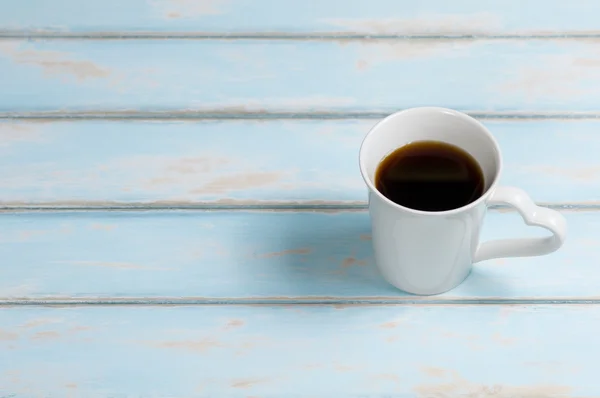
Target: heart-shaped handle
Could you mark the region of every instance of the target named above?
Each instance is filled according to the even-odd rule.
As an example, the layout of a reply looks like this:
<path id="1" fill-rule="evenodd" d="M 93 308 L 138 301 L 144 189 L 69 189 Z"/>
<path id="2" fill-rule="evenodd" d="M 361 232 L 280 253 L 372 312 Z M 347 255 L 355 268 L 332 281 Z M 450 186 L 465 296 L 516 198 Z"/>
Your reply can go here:
<path id="1" fill-rule="evenodd" d="M 543 255 L 556 251 L 564 243 L 566 236 L 566 220 L 561 214 L 554 210 L 537 206 L 523 190 L 513 187 L 498 187 L 491 195 L 488 205 L 505 204 L 512 206 L 520 213 L 525 223 L 531 226 L 540 226 L 552 232 L 551 236 L 540 238 L 505 239 L 486 242 L 480 245 L 474 257 L 473 262 L 477 262 L 494 258 L 505 257 L 521 257 Z"/>

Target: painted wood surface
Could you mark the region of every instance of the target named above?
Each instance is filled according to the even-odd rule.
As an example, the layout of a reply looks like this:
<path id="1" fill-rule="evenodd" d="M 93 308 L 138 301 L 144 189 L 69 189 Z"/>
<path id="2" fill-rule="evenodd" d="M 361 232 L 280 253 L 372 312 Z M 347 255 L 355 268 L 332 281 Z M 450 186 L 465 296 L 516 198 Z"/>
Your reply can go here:
<path id="1" fill-rule="evenodd" d="M 42 204 L 78 206 L 128 204 L 179 205 L 210 204 L 217 206 L 271 205 L 285 203 L 366 205 L 366 190 L 358 169 L 358 149 L 363 138 L 376 120 L 247 121 L 162 122 L 85 121 L 71 122 L 0 122 L 0 202 L 4 205 Z M 524 187 L 537 202 L 558 204 L 573 203 L 592 205 L 600 199 L 600 169 L 596 160 L 600 149 L 600 121 L 504 121 L 482 120 L 497 137 L 503 151 L 505 168 L 501 180 L 503 184 Z"/>
<path id="2" fill-rule="evenodd" d="M 397 1 L 391 0 L 329 0 L 319 1 L 285 0 L 129 0 L 124 2 L 116 0 L 62 0 L 58 1 L 32 0 L 17 2 L 9 0 L 1 0 L 0 27 L 6 32 L 77 32 L 81 33 L 100 32 L 165 32 L 233 34 L 240 33 L 281 33 L 438 35 L 503 35 L 508 34 L 543 35 L 560 33 L 587 34 L 598 35 L 597 15 L 600 11 L 600 6 L 596 1 L 584 0 L 571 1 L 517 0 L 494 1 L 446 0 Z"/>
<path id="3" fill-rule="evenodd" d="M 22 1 L 0 0 L 0 251 L 0 397 L 336 397 L 600 397 L 594 363 L 600 352 L 595 340 L 600 317 L 598 253 L 599 146 L 600 56 L 598 52 L 600 2 L 593 1 L 495 0 L 350 1 L 200 0 L 34 0 Z M 565 248 L 546 257 L 493 260 L 476 265 L 468 279 L 454 291 L 435 297 L 411 297 L 389 286 L 378 273 L 373 261 L 364 188 L 356 164 L 360 141 L 376 120 L 398 109 L 422 105 L 443 105 L 474 114 L 492 129 L 505 153 L 503 183 L 525 187 L 536 201 L 562 209 L 571 230 Z M 539 235 L 544 232 L 524 226 L 516 213 L 497 209 L 488 214 L 482 239 Z M 58 208 L 99 208 L 95 211 L 47 211 Z"/>
<path id="4" fill-rule="evenodd" d="M 0 298 L 21 300 L 50 298 L 94 301 L 113 298 L 125 298 L 131 302 L 161 299 L 189 299 L 194 302 L 252 300 L 297 302 L 359 299 L 380 302 L 387 300 L 458 300 L 597 299 L 600 282 L 598 231 L 600 227 L 600 212 L 564 212 L 569 226 L 569 237 L 563 249 L 548 256 L 492 260 L 477 264 L 469 278 L 459 287 L 444 295 L 420 298 L 406 295 L 386 283 L 375 268 L 372 252 L 368 212 L 329 212 L 200 211 L 123 212 L 0 213 L 0 259 Z M 545 235 L 543 230 L 525 226 L 516 212 L 492 211 L 487 216 L 481 240 Z"/>
<path id="5" fill-rule="evenodd" d="M 567 40 L 462 40 L 339 41 L 277 41 L 243 40 L 239 41 L 135 40 L 44 41 L 0 40 L 0 111 L 4 117 L 13 113 L 45 111 L 62 112 L 86 111 L 97 117 L 106 112 L 118 112 L 125 117 L 148 111 L 174 112 L 169 116 L 239 116 L 249 112 L 264 116 L 276 112 L 321 114 L 363 112 L 380 115 L 403 108 L 424 105 L 438 105 L 487 115 L 510 114 L 590 112 L 595 116 L 600 98 L 600 57 L 595 39 Z"/>
<path id="6" fill-rule="evenodd" d="M 600 308 L 593 306 L 396 306 L 360 307 L 304 306 L 152 307 L 7 308 L 0 310 L 3 321 L 0 346 L 10 359 L 0 361 L 0 396 L 17 398 L 42 396 L 113 397 L 349 397 L 440 398 L 453 397 L 540 398 L 594 397 L 600 395 L 596 367 L 589 366 L 600 354 L 600 347 L 595 343 L 600 320 Z"/>

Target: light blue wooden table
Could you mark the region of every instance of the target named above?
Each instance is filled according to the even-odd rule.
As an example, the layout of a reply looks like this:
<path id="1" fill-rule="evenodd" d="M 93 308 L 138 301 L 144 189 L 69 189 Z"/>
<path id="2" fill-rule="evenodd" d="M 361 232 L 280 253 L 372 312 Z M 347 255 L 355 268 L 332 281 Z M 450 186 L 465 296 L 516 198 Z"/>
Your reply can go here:
<path id="1" fill-rule="evenodd" d="M 600 28 L 600 2 L 587 0 L 0 0 L 0 397 L 156 398 L 161 397 L 435 397 L 598 397 L 600 344 Z M 373 263 L 365 190 L 357 166 L 358 147 L 367 130 L 379 119 L 398 109 L 433 104 L 468 112 L 483 121 L 498 138 L 506 159 L 502 183 L 526 188 L 537 202 L 562 211 L 569 223 L 569 238 L 564 248 L 550 256 L 490 261 L 477 265 L 465 284 L 441 296 L 421 297 L 406 295 L 385 283 Z M 524 226 L 515 212 L 491 210 L 482 238 L 544 234 Z"/>

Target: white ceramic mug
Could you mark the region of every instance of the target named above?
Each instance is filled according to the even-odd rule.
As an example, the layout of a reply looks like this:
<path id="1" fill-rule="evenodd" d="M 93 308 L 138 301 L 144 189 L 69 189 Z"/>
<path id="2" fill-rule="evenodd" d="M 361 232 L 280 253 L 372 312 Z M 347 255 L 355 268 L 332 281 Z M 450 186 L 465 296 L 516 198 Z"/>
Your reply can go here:
<path id="1" fill-rule="evenodd" d="M 372 228 L 372 240 L 376 263 L 383 276 L 393 285 L 407 292 L 424 295 L 438 294 L 456 287 L 468 276 L 473 263 L 494 258 L 532 256 L 547 254 L 557 250 L 564 242 L 566 235 L 566 221 L 561 214 L 553 210 L 537 206 L 523 190 L 512 187 L 499 187 L 497 183 L 502 169 L 502 162 L 498 144 L 486 127 L 468 115 L 453 110 L 433 107 L 407 109 L 393 114 L 376 124 L 366 136 L 361 146 L 359 160 L 361 173 L 369 189 L 369 210 Z M 483 195 L 474 202 L 453 210 L 437 212 L 420 211 L 404 207 L 389 200 L 376 189 L 374 179 L 377 167 L 389 153 L 409 143 L 424 140 L 432 140 L 445 142 L 458 146 L 473 156 L 482 168 L 485 186 Z M 547 229 L 553 234 L 547 237 L 498 240 L 479 244 L 480 233 L 487 206 L 505 203 L 517 209 L 527 225 L 539 226 Z"/>

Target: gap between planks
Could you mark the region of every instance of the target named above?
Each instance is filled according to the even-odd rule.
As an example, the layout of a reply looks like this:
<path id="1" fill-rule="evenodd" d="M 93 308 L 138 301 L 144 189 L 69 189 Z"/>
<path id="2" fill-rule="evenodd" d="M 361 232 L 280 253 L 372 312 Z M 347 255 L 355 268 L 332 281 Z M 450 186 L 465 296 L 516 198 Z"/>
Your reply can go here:
<path id="1" fill-rule="evenodd" d="M 159 40 L 244 40 L 301 41 L 341 41 L 394 40 L 567 40 L 600 39 L 599 31 L 563 32 L 544 32 L 524 34 L 515 33 L 511 34 L 477 34 L 465 33 L 443 34 L 405 34 L 383 33 L 353 32 L 342 31 L 334 32 L 290 33 L 282 32 L 238 32 L 232 33 L 224 32 L 220 33 L 208 32 L 163 32 L 141 31 L 137 32 L 101 31 L 83 33 L 79 32 L 68 32 L 52 30 L 14 30 L 0 29 L 0 39 L 51 40 L 146 40 L 150 39 Z"/>
<path id="2" fill-rule="evenodd" d="M 120 121 L 163 121 L 230 120 L 332 120 L 359 119 L 382 119 L 395 112 L 403 110 L 402 108 L 395 109 L 368 111 L 269 111 L 265 109 L 246 109 L 242 107 L 225 107 L 214 109 L 157 110 L 141 111 L 120 110 L 92 111 L 49 111 L 27 112 L 8 111 L 0 112 L 0 120 L 51 121 L 74 121 L 97 120 Z M 497 112 L 460 110 L 475 118 L 483 120 L 530 120 L 534 121 L 543 120 L 590 120 L 600 119 L 600 111 L 571 112 L 549 111 L 536 112 L 520 111 L 501 111 Z"/>
<path id="3" fill-rule="evenodd" d="M 399 297 L 274 297 L 250 298 L 226 298 L 176 297 L 146 298 L 142 297 L 122 298 L 114 297 L 92 298 L 0 298 L 0 307 L 31 306 L 69 307 L 76 306 L 210 306 L 227 305 L 250 306 L 339 306 L 343 307 L 360 306 L 404 306 L 463 305 L 467 306 L 478 305 L 593 305 L 600 304 L 600 298 L 596 297 L 582 298 L 561 297 L 551 298 L 470 298 L 466 299 L 456 298 L 436 298 L 436 296 L 401 296 Z"/>
<path id="4" fill-rule="evenodd" d="M 179 202 L 137 203 L 117 203 L 105 202 L 101 203 L 91 202 L 69 203 L 49 203 L 37 204 L 15 203 L 0 203 L 0 213 L 25 212 L 75 212 L 98 211 L 135 211 L 139 212 L 148 211 L 157 211 L 161 212 L 170 211 L 271 211 L 278 212 L 282 211 L 299 212 L 364 212 L 368 210 L 367 202 L 351 202 L 347 203 L 325 202 L 308 202 L 304 203 L 300 202 L 289 203 L 279 202 L 268 203 L 254 202 L 232 201 L 232 203 L 199 203 Z M 586 203 L 536 203 L 540 206 L 549 208 L 564 212 L 592 212 L 600 210 L 600 202 L 590 202 Z M 515 212 L 514 208 L 504 205 L 489 206 L 489 211 L 508 212 Z"/>

